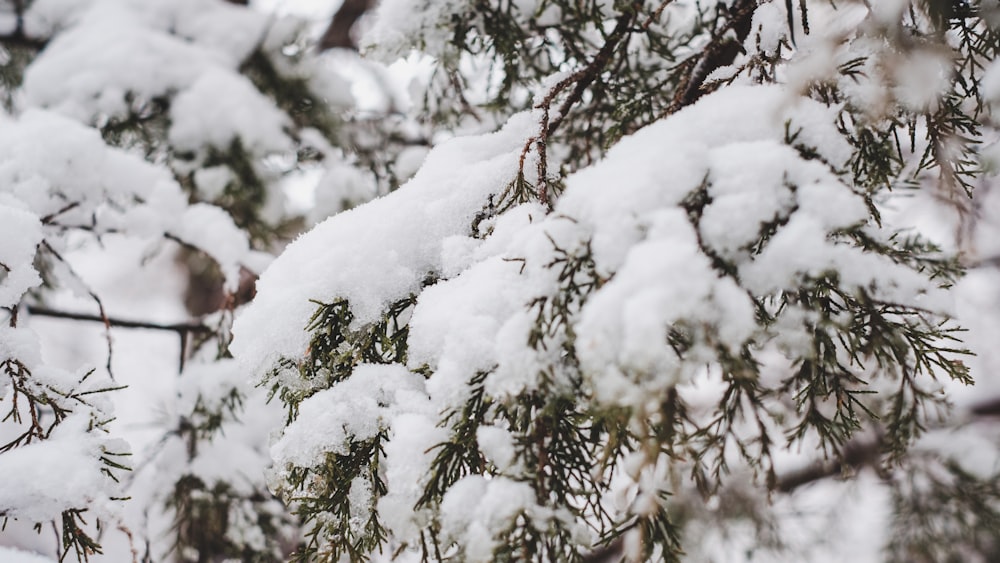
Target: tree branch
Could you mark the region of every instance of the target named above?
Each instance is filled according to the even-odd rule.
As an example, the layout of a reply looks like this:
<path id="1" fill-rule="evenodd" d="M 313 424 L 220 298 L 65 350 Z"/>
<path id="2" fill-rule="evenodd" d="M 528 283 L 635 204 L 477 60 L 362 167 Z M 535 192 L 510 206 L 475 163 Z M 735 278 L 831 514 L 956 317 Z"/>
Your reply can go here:
<path id="1" fill-rule="evenodd" d="M 841 474 L 845 468 L 859 469 L 866 466 L 873 466 L 878 463 L 882 449 L 882 440 L 878 437 L 865 440 L 854 440 L 845 445 L 840 459 L 814 463 L 813 465 L 788 473 L 778 479 L 776 490 L 785 493 L 789 493 L 802 486 L 826 478 L 835 477 Z M 971 405 L 966 412 L 968 418 L 960 417 L 957 421 L 953 420 L 950 425 L 961 425 L 970 419 L 975 420 L 1000 416 L 1000 397 L 998 397 Z M 950 426 L 947 422 L 940 425 L 941 429 Z M 936 430 L 939 425 L 933 425 Z"/>
<path id="2" fill-rule="evenodd" d="M 749 34 L 753 15 L 757 7 L 756 0 L 741 0 L 728 9 L 729 15 L 726 23 L 716 34 L 709 44 L 703 49 L 686 81 L 678 89 L 673 101 L 666 113 L 668 115 L 695 102 L 705 93 L 702 88 L 707 77 L 717 69 L 731 64 L 742 49 L 742 43 Z M 731 31 L 735 32 L 736 40 L 727 34 Z"/>
<path id="3" fill-rule="evenodd" d="M 356 23 L 374 4 L 373 0 L 345 0 L 334 15 L 328 27 L 321 38 L 319 44 L 319 49 L 324 50 L 335 48 L 342 48 L 354 50 L 358 49 L 356 42 L 351 32 Z"/>
<path id="4" fill-rule="evenodd" d="M 12 30 L 6 33 L 0 34 L 0 44 L 7 46 L 12 46 L 25 47 L 37 50 L 40 50 L 45 47 L 47 40 L 29 37 L 24 33 L 24 20 L 25 4 L 24 0 L 13 0 L 16 18 L 16 27 Z"/>
<path id="5" fill-rule="evenodd" d="M 29 37 L 20 31 L 16 31 L 6 34 L 0 34 L 0 44 L 5 46 L 22 47 L 28 48 L 39 51 L 45 47 L 48 41 L 43 39 Z"/>
<path id="6" fill-rule="evenodd" d="M 789 493 L 802 486 L 825 478 L 834 477 L 841 474 L 845 468 L 858 469 L 862 467 L 875 464 L 880 457 L 882 441 L 878 438 L 863 441 L 857 440 L 847 443 L 843 449 L 841 458 L 817 463 L 812 465 L 786 474 L 778 478 L 775 489 L 783 493 Z"/>
<path id="7" fill-rule="evenodd" d="M 183 323 L 163 324 L 141 321 L 128 320 L 109 316 L 105 317 L 97 315 L 58 310 L 36 305 L 27 305 L 22 307 L 32 315 L 81 321 L 106 323 L 112 327 L 119 328 L 146 329 L 168 331 L 180 333 L 210 333 L 214 330 L 204 324 L 196 323 Z"/>

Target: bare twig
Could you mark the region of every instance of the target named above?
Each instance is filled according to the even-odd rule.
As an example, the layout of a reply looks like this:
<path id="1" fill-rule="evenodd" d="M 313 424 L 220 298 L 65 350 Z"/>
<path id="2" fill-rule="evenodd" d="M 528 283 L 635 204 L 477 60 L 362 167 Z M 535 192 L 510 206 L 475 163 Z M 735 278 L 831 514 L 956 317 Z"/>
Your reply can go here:
<path id="1" fill-rule="evenodd" d="M 552 99 L 570 84 L 575 83 L 574 89 L 559 108 L 558 114 L 548 125 L 544 132 L 546 136 L 554 133 L 568 114 L 570 109 L 581 99 L 583 94 L 590 85 L 600 74 L 611 59 L 612 54 L 619 44 L 631 31 L 632 24 L 637 14 L 637 10 L 630 10 L 618 17 L 615 26 L 602 47 L 587 66 L 556 85 L 537 107 L 547 107 L 551 105 Z"/>
<path id="2" fill-rule="evenodd" d="M 819 462 L 802 469 L 790 472 L 777 479 L 775 489 L 780 492 L 789 493 L 804 485 L 823 479 L 842 475 L 845 468 L 858 469 L 876 464 L 880 457 L 882 441 L 878 438 L 863 440 L 858 440 L 847 443 L 842 450 L 840 459 Z"/>
<path id="3" fill-rule="evenodd" d="M 604 44 L 591 61 L 583 68 L 556 83 L 534 107 L 543 111 L 538 135 L 529 139 L 521 155 L 519 172 L 523 175 L 523 167 L 526 154 L 533 143 L 539 156 L 537 166 L 537 192 L 540 203 L 551 210 L 551 200 L 548 193 L 547 168 L 547 138 L 554 133 L 562 123 L 574 105 L 579 102 L 586 90 L 600 75 L 610 61 L 614 51 L 625 37 L 631 33 L 632 25 L 638 14 L 639 5 L 635 4 L 632 10 L 628 10 L 617 18 L 615 27 L 608 35 Z M 576 85 L 559 107 L 556 116 L 550 120 L 550 113 L 553 101 L 571 85 Z"/>
<path id="4" fill-rule="evenodd" d="M 106 326 L 110 347 L 110 328 L 148 329 L 173 332 L 177 334 L 180 340 L 179 371 L 183 371 L 186 360 L 189 334 L 209 334 L 215 332 L 212 328 L 203 324 L 193 322 L 164 324 L 124 319 L 108 316 L 103 313 L 98 315 L 57 310 L 35 305 L 27 305 L 26 310 L 32 315 L 71 320 L 93 322 L 100 322 Z M 111 354 L 109 349 L 108 369 L 110 374 L 110 358 Z"/>
<path id="5" fill-rule="evenodd" d="M 59 216 L 76 208 L 80 205 L 80 202 L 71 202 L 58 210 L 45 216 L 40 219 L 43 224 L 51 224 Z"/>
<path id="6" fill-rule="evenodd" d="M 111 379 L 115 379 L 112 371 L 113 349 L 113 342 L 110 330 L 110 326 L 103 303 L 99 296 L 91 289 L 86 284 L 83 279 L 61 255 L 44 239 L 40 245 L 43 248 L 64 265 L 71 275 L 78 280 L 98 307 L 100 318 L 105 326 L 105 335 L 107 343 L 108 353 L 106 368 Z"/>
<path id="7" fill-rule="evenodd" d="M 719 68 L 732 64 L 742 47 L 742 42 L 748 36 L 753 15 L 758 6 L 756 0 L 741 0 L 728 9 L 729 15 L 725 24 L 715 35 L 702 51 L 700 55 L 684 61 L 681 65 L 690 65 L 692 60 L 696 61 L 685 81 L 681 83 L 671 104 L 660 117 L 666 116 L 694 103 L 705 93 L 703 89 L 705 81 L 712 72 Z M 729 34 L 730 30 L 736 33 L 736 41 Z"/>
<path id="8" fill-rule="evenodd" d="M 36 305 L 28 305 L 24 307 L 31 315 L 72 320 L 105 323 L 111 327 L 116 328 L 146 329 L 176 332 L 195 333 L 209 333 L 214 332 L 212 328 L 203 324 L 193 322 L 165 324 L 124 319 L 114 317 L 58 310 Z"/>

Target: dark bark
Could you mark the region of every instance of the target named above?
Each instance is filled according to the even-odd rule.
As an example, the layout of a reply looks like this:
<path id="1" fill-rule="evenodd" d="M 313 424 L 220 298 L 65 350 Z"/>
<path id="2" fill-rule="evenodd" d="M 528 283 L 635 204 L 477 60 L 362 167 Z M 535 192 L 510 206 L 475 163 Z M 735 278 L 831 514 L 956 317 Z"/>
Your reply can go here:
<path id="1" fill-rule="evenodd" d="M 756 0 L 740 0 L 728 9 L 729 13 L 725 24 L 718 31 L 715 38 L 706 46 L 689 79 L 674 99 L 673 107 L 674 111 L 692 104 L 706 93 L 703 89 L 704 83 L 708 76 L 715 70 L 732 64 L 737 56 L 742 50 L 743 42 L 749 34 L 753 15 L 757 7 Z M 730 31 L 735 32 L 737 39 L 733 40 L 726 34 Z"/>
<path id="2" fill-rule="evenodd" d="M 352 32 L 357 21 L 369 10 L 374 6 L 374 0 L 344 0 L 343 4 L 334 15 L 328 27 L 321 38 L 319 44 L 319 49 L 324 50 L 335 48 L 341 48 L 357 50 L 357 44 Z"/>

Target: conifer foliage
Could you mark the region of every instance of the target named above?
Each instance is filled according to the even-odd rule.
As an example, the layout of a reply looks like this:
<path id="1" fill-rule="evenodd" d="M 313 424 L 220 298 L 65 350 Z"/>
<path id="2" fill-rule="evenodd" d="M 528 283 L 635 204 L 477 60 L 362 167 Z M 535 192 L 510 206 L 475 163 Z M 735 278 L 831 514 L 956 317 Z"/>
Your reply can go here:
<path id="1" fill-rule="evenodd" d="M 994 517 L 998 498 L 963 505 L 959 491 L 969 476 L 957 461 L 913 451 L 925 435 L 947 421 L 948 399 L 941 386 L 972 382 L 950 313 L 948 290 L 962 272 L 958 260 L 916 233 L 882 221 L 883 208 L 906 189 L 936 190 L 959 206 L 983 173 L 980 145 L 990 112 L 988 81 L 997 39 L 991 7 L 941 3 L 623 2 L 603 4 L 553 1 L 425 4 L 384 2 L 368 37 L 370 52 L 392 55 L 416 47 L 437 61 L 425 110 L 445 123 L 471 119 L 507 121 L 496 134 L 455 139 L 435 148 L 413 180 L 392 195 L 322 225 L 289 247 L 260 279 L 258 297 L 236 324 L 233 350 L 289 408 L 289 423 L 273 450 L 278 487 L 311 529 L 301 558 L 333 561 L 415 553 L 423 560 L 592 560 L 609 553 L 635 560 L 674 560 L 712 547 L 697 543 L 740 526 L 779 527 L 771 502 L 812 480 L 873 467 L 898 501 L 888 550 L 901 559 L 937 560 L 941 543 L 920 539 L 954 530 L 945 552 L 990 553 L 996 537 L 982 527 Z M 939 474 L 950 509 L 913 527 L 913 502 L 936 502 L 909 488 L 923 471 Z M 787 547 L 780 529 L 772 541 L 748 541 L 751 551 Z M 804 451 L 817 460 L 816 474 L 789 453 Z"/>
<path id="2" fill-rule="evenodd" d="M 12 524 L 0 544 L 27 546 L 58 559 L 170 561 L 711 561 L 847 559 L 855 547 L 893 561 L 989 561 L 1000 549 L 1000 442 L 989 418 L 1000 412 L 989 391 L 998 306 L 988 298 L 998 220 L 990 188 L 998 162 L 994 108 L 1000 101 L 1000 5 L 993 1 L 699 0 L 383 0 L 360 19 L 360 53 L 318 53 L 305 22 L 222 0 L 0 0 L 0 299 L 5 327 L 1 329 L 0 515 Z M 222 296 L 188 308 L 196 321 L 164 325 L 115 317 L 78 269 L 80 254 L 139 240 L 142 261 L 169 253 L 193 295 L 211 288 Z M 137 377 L 114 370 L 116 326 L 160 330 L 180 336 L 180 369 L 156 431 L 140 433 L 113 417 Z M 47 315 L 105 327 L 107 363 L 64 370 L 46 360 L 34 321 Z M 403 57 L 416 77 L 405 93 L 382 65 Z M 315 184 L 314 209 L 288 204 L 289 185 Z M 47 551 L 21 539 L 33 528 L 55 539 Z M 73 290 L 90 313 L 60 311 Z M 975 381 L 987 391 L 975 402 L 962 392 Z M 852 529 L 849 514 L 866 514 L 867 529 Z M 259 274 L 251 301 L 245 287 Z"/>
<path id="3" fill-rule="evenodd" d="M 428 561 L 586 561 L 608 556 L 649 561 L 711 556 L 710 538 L 737 536 L 751 526 L 765 538 L 735 539 L 729 549 L 749 552 L 803 549 L 788 538 L 774 504 L 814 480 L 873 471 L 894 499 L 884 549 L 899 561 L 988 556 L 997 548 L 995 466 L 984 472 L 928 445 L 951 423 L 947 389 L 972 382 L 948 293 L 962 272 L 959 259 L 913 230 L 883 218 L 904 191 L 931 191 L 967 215 L 968 199 L 988 167 L 998 10 L 992 3 L 910 2 L 554 2 L 383 2 L 367 39 L 370 53 L 390 57 L 414 48 L 435 58 L 434 76 L 425 97 L 427 116 L 444 123 L 506 122 L 495 134 L 454 139 L 435 147 L 416 176 L 400 190 L 347 215 L 334 217 L 290 246 L 261 278 L 258 298 L 237 321 L 232 349 L 288 407 L 288 424 L 273 450 L 277 487 L 311 529 L 301 559 L 331 561 L 412 554 Z"/>
<path id="4" fill-rule="evenodd" d="M 233 313 L 248 285 L 283 242 L 311 220 L 287 205 L 284 179 L 296 174 L 337 169 L 339 178 L 325 180 L 327 208 L 372 197 L 379 188 L 370 164 L 344 150 L 356 132 L 344 124 L 354 103 L 348 83 L 329 60 L 311 51 L 307 22 L 221 1 L 23 1 L 0 2 L 0 62 L 5 110 L 0 117 L 0 305 L 3 309 L 0 447 L 2 545 L 20 546 L 60 559 L 134 561 L 283 560 L 297 538 L 295 519 L 267 489 L 264 473 L 269 422 L 281 420 L 226 351 Z M 132 301 L 140 312 L 166 305 L 167 317 L 184 318 L 182 297 L 156 279 L 182 277 L 188 284 L 190 312 L 209 315 L 192 322 L 158 323 L 122 307 L 122 298 L 92 288 L 94 259 L 131 282 L 152 285 Z M 75 324 L 80 350 L 96 328 L 105 338 L 106 363 L 46 351 L 46 317 Z M 157 345 L 181 346 L 168 365 L 121 372 L 121 359 L 146 353 L 115 345 L 135 328 L 167 334 Z M 167 376 L 169 382 L 156 397 L 149 378 Z M 126 405 L 128 391 L 138 391 L 150 404 Z M 4 562 L 22 555 L 0 548 Z M 144 413 L 114 420 L 119 410 Z"/>

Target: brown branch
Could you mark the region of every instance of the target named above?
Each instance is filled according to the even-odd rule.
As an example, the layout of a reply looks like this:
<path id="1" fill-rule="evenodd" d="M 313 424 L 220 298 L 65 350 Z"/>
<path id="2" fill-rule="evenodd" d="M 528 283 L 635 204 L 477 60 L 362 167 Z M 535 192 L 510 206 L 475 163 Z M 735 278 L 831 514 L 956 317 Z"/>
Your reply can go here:
<path id="1" fill-rule="evenodd" d="M 805 468 L 790 472 L 778 479 L 776 489 L 781 492 L 788 493 L 804 485 L 826 478 L 835 477 L 842 474 L 844 469 L 858 469 L 868 466 L 877 466 L 882 450 L 882 440 L 877 437 L 864 440 L 853 440 L 844 446 L 840 459 L 823 462 L 818 462 Z M 1000 416 L 1000 396 L 992 399 L 971 405 L 966 412 L 972 420 L 988 418 L 994 418 Z M 966 422 L 968 418 L 960 418 L 960 424 Z M 943 422 L 942 427 L 948 424 Z M 937 423 L 933 427 L 938 428 Z"/>
<path id="2" fill-rule="evenodd" d="M 879 460 L 882 443 L 881 439 L 876 438 L 863 441 L 857 440 L 850 442 L 844 446 L 839 459 L 816 463 L 812 465 L 786 474 L 777 479 L 775 490 L 785 493 L 789 493 L 802 486 L 822 479 L 841 475 L 846 468 L 859 469 L 866 466 L 874 465 Z"/>
<path id="3" fill-rule="evenodd" d="M 728 20 L 702 52 L 686 81 L 681 84 L 671 104 L 661 117 L 675 112 L 682 108 L 692 104 L 704 94 L 703 86 L 709 75 L 719 68 L 732 64 L 742 48 L 742 43 L 749 34 L 753 15 L 757 7 L 756 0 L 741 0 L 729 8 Z M 734 31 L 737 37 L 736 41 L 727 35 L 729 31 Z M 688 64 L 689 59 L 680 64 Z"/>
<path id="4" fill-rule="evenodd" d="M 47 44 L 49 40 L 30 37 L 19 31 L 15 31 L 7 34 L 0 34 L 0 44 L 5 46 L 22 47 L 32 49 L 38 51 L 42 50 Z"/>
<path id="5" fill-rule="evenodd" d="M 46 225 L 52 224 L 57 217 L 76 208 L 80 205 L 80 202 L 71 202 L 60 209 L 41 218 L 41 222 Z"/>
<path id="6" fill-rule="evenodd" d="M 190 322 L 184 323 L 163 324 L 144 321 L 138 321 L 106 316 L 58 310 L 36 305 L 23 306 L 31 315 L 72 320 L 103 323 L 113 328 L 145 329 L 167 331 L 182 333 L 212 333 L 213 329 L 203 324 Z"/>
<path id="7" fill-rule="evenodd" d="M 110 332 L 110 327 L 102 300 L 86 283 L 83 279 L 73 268 L 65 258 L 51 246 L 47 240 L 43 240 L 40 244 L 40 248 L 42 248 L 48 252 L 57 260 L 62 263 L 70 274 L 85 288 L 90 296 L 97 306 L 101 319 L 105 326 L 105 333 L 107 344 L 108 354 L 106 368 L 111 379 L 115 380 L 112 368 L 113 352 L 113 341 Z"/>
<path id="8" fill-rule="evenodd" d="M 351 33 L 356 23 L 374 4 L 374 0 L 345 0 L 334 15 L 328 27 L 321 38 L 318 46 L 320 50 L 327 50 L 333 48 L 342 48 L 354 50 L 358 48 L 355 39 Z"/>
<path id="9" fill-rule="evenodd" d="M 606 545 L 601 546 L 584 555 L 581 560 L 584 563 L 616 563 L 623 561 L 624 553 L 624 543 L 621 537 Z"/>
<path id="10" fill-rule="evenodd" d="M 193 334 L 209 334 L 214 332 L 212 328 L 200 323 L 182 323 L 164 324 L 141 321 L 137 321 L 112 317 L 103 314 L 97 315 L 58 310 L 35 305 L 26 305 L 26 310 L 32 315 L 71 320 L 93 322 L 99 322 L 105 325 L 110 343 L 110 328 L 122 328 L 156 330 L 167 331 L 176 333 L 180 340 L 179 372 L 183 372 L 188 349 L 188 335 Z M 109 376 L 110 374 L 110 352 L 109 354 Z"/>
<path id="11" fill-rule="evenodd" d="M 773 491 L 788 494 L 805 485 L 828 478 L 833 478 L 843 475 L 845 469 L 857 470 L 866 467 L 877 467 L 881 456 L 883 443 L 880 436 L 864 439 L 855 439 L 845 445 L 838 459 L 822 461 L 797 470 L 791 471 L 777 478 Z M 608 544 L 598 547 L 583 556 L 583 561 L 589 563 L 616 563 L 622 561 L 623 541 L 620 537 Z M 974 419 L 1000 417 L 1000 396 L 969 406 L 967 413 Z"/>
<path id="12" fill-rule="evenodd" d="M 638 13 L 638 8 L 622 14 L 617 18 L 615 27 L 609 35 L 605 43 L 592 60 L 587 66 L 556 85 L 553 89 L 537 107 L 549 107 L 553 97 L 574 81 L 576 85 L 571 93 L 559 108 L 557 116 L 550 122 L 544 132 L 545 136 L 553 134 L 559 127 L 571 108 L 579 101 L 586 90 L 599 75 L 610 60 L 615 49 L 624 37 L 630 33 L 633 20 Z"/>
<path id="13" fill-rule="evenodd" d="M 999 397 L 970 406 L 969 413 L 977 417 L 996 417 L 1000 416 L 1000 397 Z"/>
<path id="14" fill-rule="evenodd" d="M 25 4 L 24 0 L 14 0 L 13 5 L 16 17 L 16 25 L 13 30 L 5 34 L 0 34 L 0 44 L 7 46 L 23 47 L 38 50 L 43 49 L 48 41 L 27 36 L 24 31 L 24 20 Z"/>
<path id="15" fill-rule="evenodd" d="M 572 107 L 580 100 L 587 89 L 600 75 L 607 65 L 620 42 L 632 32 L 632 24 L 638 15 L 640 4 L 633 4 L 632 9 L 623 13 L 617 18 L 615 27 L 608 35 L 604 44 L 591 61 L 583 68 L 556 83 L 534 107 L 543 111 L 539 135 L 529 138 L 521 155 L 519 173 L 523 175 L 524 158 L 533 143 L 539 156 L 537 166 L 537 193 L 540 203 L 548 209 L 552 209 L 551 200 L 548 193 L 547 168 L 547 138 L 555 132 L 567 116 Z M 572 84 L 576 85 L 558 109 L 555 118 L 550 120 L 551 107 L 557 96 Z"/>

